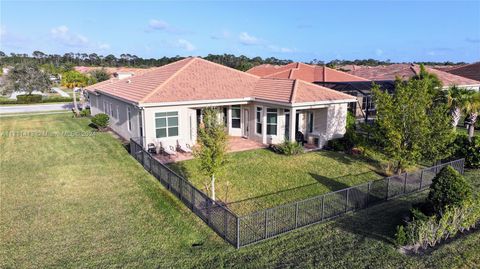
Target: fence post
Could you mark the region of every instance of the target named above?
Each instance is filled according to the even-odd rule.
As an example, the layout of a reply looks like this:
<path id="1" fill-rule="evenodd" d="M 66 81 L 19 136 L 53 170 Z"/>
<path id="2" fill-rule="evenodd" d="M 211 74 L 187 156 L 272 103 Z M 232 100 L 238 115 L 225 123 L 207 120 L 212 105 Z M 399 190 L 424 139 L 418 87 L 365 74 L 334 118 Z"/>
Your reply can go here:
<path id="1" fill-rule="evenodd" d="M 324 213 L 325 199 L 325 195 L 323 195 L 322 198 L 322 222 L 324 219 Z"/>
<path id="2" fill-rule="evenodd" d="M 387 185 L 386 196 L 386 200 L 388 200 L 389 196 L 389 189 L 390 181 L 390 177 L 388 177 L 387 180 Z"/>
<path id="3" fill-rule="evenodd" d="M 237 228 L 236 233 L 236 244 L 238 250 L 240 247 L 240 219 L 237 215 L 236 217 L 236 224 Z"/>
<path id="4" fill-rule="evenodd" d="M 268 215 L 268 210 L 269 209 L 265 210 L 264 230 L 264 239 L 267 239 L 267 231 Z"/>
<path id="5" fill-rule="evenodd" d="M 404 181 L 403 192 L 405 195 L 406 193 L 406 188 L 407 182 L 408 174 L 406 171 Z"/>
<path id="6" fill-rule="evenodd" d="M 192 199 L 191 205 L 192 211 L 195 212 L 195 200 L 194 189 L 195 188 L 191 187 L 191 201 Z"/>
<path id="7" fill-rule="evenodd" d="M 227 239 L 227 233 L 228 223 L 227 210 L 222 207 L 221 207 L 224 213 L 224 238 Z"/>
<path id="8" fill-rule="evenodd" d="M 346 199 L 345 210 L 345 214 L 348 210 L 349 196 L 349 192 L 350 188 L 349 187 L 346 191 Z"/>
<path id="9" fill-rule="evenodd" d="M 298 214 L 299 202 L 296 202 L 295 213 L 295 228 L 299 227 L 298 226 Z"/>

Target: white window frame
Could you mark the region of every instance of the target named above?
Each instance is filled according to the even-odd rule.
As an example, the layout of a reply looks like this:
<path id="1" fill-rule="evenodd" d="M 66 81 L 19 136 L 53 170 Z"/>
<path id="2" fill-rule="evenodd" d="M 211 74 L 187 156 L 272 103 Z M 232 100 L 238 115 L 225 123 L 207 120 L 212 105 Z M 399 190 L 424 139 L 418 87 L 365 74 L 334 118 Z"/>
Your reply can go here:
<path id="1" fill-rule="evenodd" d="M 231 106 L 231 128 L 234 129 L 241 129 L 242 125 L 242 120 L 241 122 L 242 114 L 242 110 L 240 105 L 234 105 L 236 106 Z M 233 112 L 234 108 L 236 111 L 238 108 L 239 114 L 241 116 L 233 118 Z M 233 126 L 233 122 L 234 118 L 235 120 L 239 120 L 239 127 L 235 127 Z"/>
<path id="2" fill-rule="evenodd" d="M 255 133 L 261 135 L 263 130 L 262 131 L 263 127 L 263 107 L 256 107 L 255 114 Z M 259 125 L 261 126 L 258 126 Z M 258 128 L 259 127 L 261 128 Z"/>
<path id="3" fill-rule="evenodd" d="M 276 108 L 267 108 L 266 111 L 267 120 L 266 125 L 267 128 L 266 133 L 267 135 L 274 136 L 278 135 L 278 109 Z M 276 119 L 276 123 L 274 124 L 268 122 L 268 114 L 275 114 Z M 275 134 L 270 134 L 269 131 L 269 126 L 272 126 L 275 125 Z M 270 111 L 270 113 L 269 110 L 275 110 L 275 112 Z"/>
<path id="4" fill-rule="evenodd" d="M 132 112 L 130 107 L 128 105 L 127 108 L 127 128 L 130 133 L 132 130 L 131 112 Z"/>
<path id="5" fill-rule="evenodd" d="M 177 111 L 166 111 L 162 112 L 155 112 L 154 116 L 155 124 L 155 138 L 174 138 L 179 137 L 180 133 L 179 134 L 180 130 L 179 125 L 180 121 L 179 112 Z M 157 127 L 156 122 L 158 118 L 165 118 L 165 127 Z M 157 137 L 157 130 L 160 129 L 165 129 L 165 132 L 166 136 L 162 137 Z M 177 119 L 177 125 L 174 125 L 170 126 L 169 123 L 168 119 L 170 118 L 174 118 L 176 117 Z M 175 135 L 169 135 L 169 129 L 171 129 L 172 128 L 177 128 L 177 134 Z M 157 116 L 157 114 L 161 114 L 159 113 L 165 113 L 165 116 Z M 169 115 L 169 113 L 176 113 L 176 115 Z"/>

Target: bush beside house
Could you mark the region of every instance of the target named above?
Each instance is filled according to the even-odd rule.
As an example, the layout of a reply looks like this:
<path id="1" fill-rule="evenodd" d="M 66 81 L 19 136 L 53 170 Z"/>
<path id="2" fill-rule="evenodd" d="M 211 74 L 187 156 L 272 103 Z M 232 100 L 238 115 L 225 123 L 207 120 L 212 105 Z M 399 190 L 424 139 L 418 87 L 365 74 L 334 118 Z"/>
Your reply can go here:
<path id="1" fill-rule="evenodd" d="M 96 114 L 91 120 L 92 124 L 96 126 L 99 130 L 103 130 L 108 127 L 109 121 L 109 117 L 108 115 L 103 113 L 98 113 L 100 114 Z"/>

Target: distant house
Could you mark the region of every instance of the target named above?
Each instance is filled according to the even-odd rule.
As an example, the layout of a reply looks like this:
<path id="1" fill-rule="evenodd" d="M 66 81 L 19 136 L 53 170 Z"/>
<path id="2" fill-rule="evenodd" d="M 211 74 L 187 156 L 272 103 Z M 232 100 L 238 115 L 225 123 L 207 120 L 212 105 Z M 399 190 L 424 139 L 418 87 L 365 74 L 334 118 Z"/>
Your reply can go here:
<path id="1" fill-rule="evenodd" d="M 415 64 L 391 64 L 393 65 L 377 66 L 372 66 L 360 67 L 356 66 L 353 70 L 348 71 L 349 74 L 365 78 L 376 82 L 395 81 L 396 77 L 406 80 L 419 74 L 420 72 L 420 66 Z M 426 71 L 436 75 L 443 84 L 444 87 L 447 88 L 454 85 L 465 88 L 476 90 L 480 89 L 480 81 L 456 75 L 429 67 L 426 67 Z"/>
<path id="2" fill-rule="evenodd" d="M 463 77 L 471 79 L 478 81 L 480 81 L 480 62 L 476 62 L 471 64 L 459 66 L 460 67 L 454 67 L 447 70 L 446 71 L 446 72 Z"/>
<path id="3" fill-rule="evenodd" d="M 188 58 L 160 67 L 151 69 L 139 75 L 124 79 L 112 79 L 87 87 L 92 114 L 105 113 L 110 115 L 112 129 L 124 138 L 143 137 L 144 146 L 149 143 L 160 143 L 175 146 L 180 140 L 195 145 L 199 125 L 202 121 L 202 109 L 206 107 L 219 107 L 221 112 L 217 116 L 222 120 L 229 135 L 247 138 L 265 144 L 274 144 L 289 140 L 294 141 L 300 132 L 314 147 L 321 147 L 330 139 L 342 137 L 345 132 L 347 104 L 356 101 L 354 97 L 298 79 L 263 78 L 220 65 L 200 58 Z"/>
<path id="4" fill-rule="evenodd" d="M 324 66 L 312 65 L 297 62 L 284 65 L 273 65 L 265 64 L 254 67 L 247 71 L 248 73 L 260 76 L 266 78 L 277 78 L 300 79 L 336 90 L 356 97 L 356 102 L 349 103 L 348 109 L 358 117 L 366 117 L 370 111 L 374 110 L 371 98 L 371 91 L 372 81 L 368 79 L 353 75 Z M 393 84 L 384 83 L 383 88 L 388 87 L 389 90 Z"/>

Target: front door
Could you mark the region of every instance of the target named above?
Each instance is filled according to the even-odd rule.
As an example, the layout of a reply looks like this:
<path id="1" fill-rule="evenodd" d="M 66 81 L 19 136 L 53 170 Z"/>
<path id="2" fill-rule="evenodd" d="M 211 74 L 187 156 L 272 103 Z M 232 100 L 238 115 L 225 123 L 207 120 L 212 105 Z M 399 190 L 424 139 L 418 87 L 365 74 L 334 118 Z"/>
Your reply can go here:
<path id="1" fill-rule="evenodd" d="M 244 110 L 243 125 L 243 131 L 242 136 L 248 138 L 249 136 L 249 113 L 248 109 L 246 109 Z"/>

